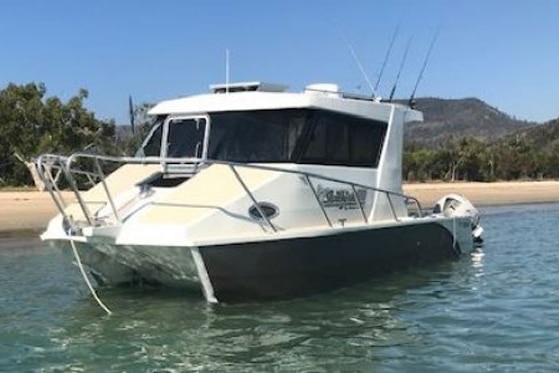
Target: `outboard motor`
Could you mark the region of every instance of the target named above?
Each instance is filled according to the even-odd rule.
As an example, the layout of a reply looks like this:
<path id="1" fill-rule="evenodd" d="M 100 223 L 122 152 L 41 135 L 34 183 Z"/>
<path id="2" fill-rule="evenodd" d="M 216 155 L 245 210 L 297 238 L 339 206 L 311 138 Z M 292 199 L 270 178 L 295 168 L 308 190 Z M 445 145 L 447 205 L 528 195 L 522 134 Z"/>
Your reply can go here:
<path id="1" fill-rule="evenodd" d="M 473 239 L 476 244 L 481 244 L 483 241 L 482 237 L 483 229 L 479 223 L 480 219 L 479 211 L 463 196 L 458 194 L 449 194 L 440 199 L 434 206 L 433 213 L 438 214 L 442 214 L 446 217 L 463 217 L 465 216 L 470 217 Z"/>

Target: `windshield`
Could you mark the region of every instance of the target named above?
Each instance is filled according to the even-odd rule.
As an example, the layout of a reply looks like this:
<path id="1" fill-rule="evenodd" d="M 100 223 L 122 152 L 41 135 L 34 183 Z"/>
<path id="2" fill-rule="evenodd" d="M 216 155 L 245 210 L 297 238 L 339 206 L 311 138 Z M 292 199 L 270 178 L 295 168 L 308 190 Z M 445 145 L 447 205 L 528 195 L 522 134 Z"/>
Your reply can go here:
<path id="1" fill-rule="evenodd" d="M 135 157 L 149 157 L 147 156 L 159 157 L 161 153 L 161 145 L 163 124 L 165 117 L 160 117 L 155 120 L 150 129 L 145 139 L 140 147 L 136 153 Z"/>

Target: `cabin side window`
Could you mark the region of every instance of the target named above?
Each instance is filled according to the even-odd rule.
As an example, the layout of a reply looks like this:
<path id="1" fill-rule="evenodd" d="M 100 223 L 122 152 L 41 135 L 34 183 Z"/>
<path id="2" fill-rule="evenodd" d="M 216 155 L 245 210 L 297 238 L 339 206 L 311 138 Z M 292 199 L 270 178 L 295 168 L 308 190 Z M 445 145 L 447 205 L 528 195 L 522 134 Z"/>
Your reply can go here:
<path id="1" fill-rule="evenodd" d="M 259 162 L 263 163 L 282 162 L 309 164 L 338 165 L 365 167 L 377 167 L 388 124 L 380 122 L 332 112 L 304 109 L 288 109 L 245 112 L 235 112 L 213 113 L 211 117 L 212 124 L 209 142 L 208 158 L 212 159 L 242 162 Z"/>
<path id="2" fill-rule="evenodd" d="M 386 123 L 379 122 L 331 112 L 318 112 L 315 120 L 309 131 L 308 141 L 302 154 L 297 163 L 316 163 L 320 164 L 374 167 L 378 165 L 387 127 Z"/>
<path id="3" fill-rule="evenodd" d="M 232 112 L 224 113 L 216 113 L 211 116 L 212 125 L 210 133 L 208 156 L 211 159 L 241 162 L 291 162 L 291 158 L 305 124 L 305 114 L 296 110 L 279 111 Z"/>

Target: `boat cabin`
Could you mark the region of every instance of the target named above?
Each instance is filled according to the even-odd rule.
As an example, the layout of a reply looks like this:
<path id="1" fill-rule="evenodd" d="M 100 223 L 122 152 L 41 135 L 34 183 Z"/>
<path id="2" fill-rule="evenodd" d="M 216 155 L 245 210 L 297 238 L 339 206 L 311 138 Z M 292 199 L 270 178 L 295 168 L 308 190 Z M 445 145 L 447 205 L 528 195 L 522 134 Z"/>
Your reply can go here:
<path id="1" fill-rule="evenodd" d="M 355 107 L 384 105 L 356 96 L 347 97 L 340 93 L 337 86 L 321 84 L 308 86 L 303 94 L 284 93 L 285 86 L 257 82 L 228 85 L 211 85 L 212 93 L 164 102 L 154 107 L 149 113 L 157 118 L 151 131 L 137 153 L 139 157 L 188 158 L 218 160 L 245 163 L 285 163 L 377 168 L 379 163 L 386 138 L 390 113 L 389 106 L 373 115 L 369 110 L 348 110 L 335 104 L 340 101 L 353 101 Z"/>

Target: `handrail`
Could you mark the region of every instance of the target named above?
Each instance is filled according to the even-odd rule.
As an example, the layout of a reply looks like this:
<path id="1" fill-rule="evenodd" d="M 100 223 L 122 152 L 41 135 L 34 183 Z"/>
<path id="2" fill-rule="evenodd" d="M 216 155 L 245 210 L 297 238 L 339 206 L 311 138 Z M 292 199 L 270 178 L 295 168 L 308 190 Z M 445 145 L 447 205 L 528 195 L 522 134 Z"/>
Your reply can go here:
<path id="1" fill-rule="evenodd" d="M 419 202 L 415 197 L 396 192 L 347 181 L 309 172 L 297 170 L 292 170 L 252 163 L 245 163 L 230 161 L 203 159 L 190 157 L 188 158 L 176 158 L 146 157 L 142 158 L 134 157 L 117 157 L 84 153 L 75 153 L 67 158 L 71 161 L 77 157 L 93 158 L 120 163 L 147 164 L 154 164 L 163 162 L 168 163 L 191 164 L 216 164 L 229 165 L 266 170 L 271 171 L 297 174 L 302 175 L 306 175 L 328 181 L 350 185 L 354 185 L 357 187 L 379 192 L 390 194 L 399 197 Z"/>
<path id="2" fill-rule="evenodd" d="M 234 174 L 236 178 L 249 197 L 252 201 L 257 210 L 260 215 L 261 218 L 265 219 L 267 223 L 275 233 L 278 230 L 264 213 L 261 208 L 258 202 L 244 182 L 239 174 L 236 169 L 234 165 L 229 165 L 229 166 L 231 170 Z"/>
<path id="3" fill-rule="evenodd" d="M 62 170 L 89 225 L 94 225 L 96 221 L 82 197 L 76 181 L 74 175 L 85 175 L 91 180 L 95 178 L 99 180 L 107 197 L 107 201 L 117 222 L 121 224 L 121 217 L 106 182 L 106 177 L 100 162 L 107 162 L 133 164 L 158 164 L 165 165 L 169 163 L 174 164 L 192 165 L 196 174 L 199 166 L 216 164 L 228 166 L 247 195 L 251 199 L 260 215 L 273 232 L 277 232 L 277 228 L 263 212 L 257 200 L 249 189 L 235 167 L 248 168 L 298 175 L 304 177 L 316 200 L 318 205 L 322 212 L 328 225 L 333 228 L 332 223 L 320 198 L 311 180 L 313 178 L 349 186 L 365 223 L 369 223 L 362 202 L 359 198 L 357 188 L 385 194 L 394 220 L 399 220 L 392 198 L 394 197 L 403 198 L 406 202 L 411 201 L 415 204 L 418 216 L 422 217 L 422 211 L 420 203 L 417 198 L 400 193 L 318 174 L 304 171 L 287 169 L 259 164 L 251 164 L 228 161 L 193 158 L 149 157 L 117 157 L 84 153 L 75 153 L 68 157 L 51 154 L 44 154 L 37 159 L 39 175 L 44 182 L 56 205 L 71 226 L 75 223 L 65 212 L 66 205 L 61 195 L 60 189 L 52 176 L 52 169 L 58 169 Z M 79 159 L 92 159 L 95 171 L 84 170 L 75 165 Z"/>
<path id="4" fill-rule="evenodd" d="M 320 198 L 315 188 L 312 183 L 308 174 L 306 175 L 305 176 L 306 180 L 316 199 L 317 203 L 318 203 L 323 214 L 329 226 L 331 227 L 333 226 L 329 217 L 323 205 L 320 200 Z"/>
<path id="5" fill-rule="evenodd" d="M 53 176 L 52 172 L 52 167 L 48 167 L 43 165 L 43 160 L 41 156 L 36 162 L 38 174 L 48 191 L 55 204 L 60 211 L 63 212 L 67 206 L 63 198 L 61 198 L 61 192 L 58 187 L 56 180 Z M 56 170 L 61 170 L 59 167 L 55 167 Z"/>
<path id="6" fill-rule="evenodd" d="M 100 176 L 101 182 L 104 190 L 106 194 L 110 205 L 114 215 L 118 222 L 119 223 L 121 223 L 121 221 L 115 204 L 109 190 L 105 180 L 105 176 L 103 172 L 102 168 L 99 162 L 98 158 L 95 158 L 95 166 Z"/>
<path id="7" fill-rule="evenodd" d="M 368 223 L 368 220 L 365 213 L 364 209 L 360 200 L 357 194 L 357 191 L 354 185 L 351 185 L 354 198 L 359 207 L 360 210 L 365 223 Z"/>

